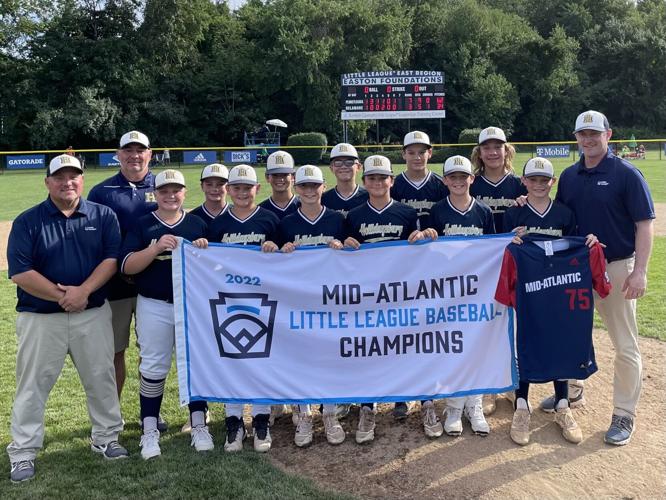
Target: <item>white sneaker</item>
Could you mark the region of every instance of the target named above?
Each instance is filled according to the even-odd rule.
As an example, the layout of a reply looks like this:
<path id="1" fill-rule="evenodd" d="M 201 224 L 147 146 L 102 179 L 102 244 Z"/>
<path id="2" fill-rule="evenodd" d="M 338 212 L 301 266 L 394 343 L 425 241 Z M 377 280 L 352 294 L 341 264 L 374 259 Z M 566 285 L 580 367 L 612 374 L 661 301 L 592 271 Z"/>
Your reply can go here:
<path id="1" fill-rule="evenodd" d="M 334 445 L 340 444 L 344 441 L 346 436 L 344 430 L 340 424 L 335 414 L 328 415 L 327 413 L 323 415 L 324 426 L 328 443 Z"/>
<path id="2" fill-rule="evenodd" d="M 556 409 L 555 417 L 555 421 L 561 428 L 563 437 L 568 441 L 575 444 L 580 443 L 583 439 L 582 431 L 576 422 L 569 407 Z"/>
<path id="3" fill-rule="evenodd" d="M 191 416 L 188 416 L 188 420 L 186 422 L 181 428 L 181 432 L 184 433 L 190 433 L 192 428 L 191 425 Z M 205 424 L 207 425 L 211 423 L 210 411 L 207 409 L 205 413 Z"/>
<path id="4" fill-rule="evenodd" d="M 226 436 L 224 446 L 224 450 L 227 452 L 233 452 L 242 451 L 243 447 L 243 442 L 246 437 L 246 432 L 243 420 L 236 417 L 228 417 L 225 419 L 226 429 Z"/>
<path id="5" fill-rule="evenodd" d="M 161 450 L 159 445 L 160 433 L 158 429 L 154 429 L 146 432 L 140 437 L 141 457 L 145 460 L 161 455 Z"/>
<path id="6" fill-rule="evenodd" d="M 471 406 L 466 406 L 464 410 L 464 414 L 467 420 L 470 422 L 472 430 L 475 434 L 485 437 L 489 434 L 490 428 L 485 418 L 481 402 L 477 402 Z"/>
<path id="7" fill-rule="evenodd" d="M 197 452 L 210 451 L 214 449 L 214 444 L 213 439 L 209 431 L 208 426 L 204 425 L 199 425 L 191 429 L 191 446 L 194 446 Z"/>
<path id="8" fill-rule="evenodd" d="M 269 414 L 259 414 L 253 417 L 254 441 L 254 451 L 262 453 L 267 452 L 271 449 L 272 440 L 269 427 Z"/>
<path id="9" fill-rule="evenodd" d="M 305 447 L 311 444 L 313 439 L 312 420 L 312 416 L 305 413 L 299 413 L 298 416 L 298 420 L 295 433 L 294 440 L 296 446 L 301 447 Z"/>
<path id="10" fill-rule="evenodd" d="M 444 428 L 445 432 L 450 436 L 457 436 L 461 435 L 462 431 L 462 421 L 461 419 L 463 411 L 462 409 L 447 406 L 444 412 L 445 419 Z"/>
<path id="11" fill-rule="evenodd" d="M 510 438 L 517 444 L 523 446 L 529 444 L 530 432 L 529 427 L 531 414 L 529 409 L 525 408 L 517 408 L 514 413 L 510 431 Z"/>
<path id="12" fill-rule="evenodd" d="M 374 440 L 375 420 L 375 413 L 373 409 L 363 405 L 361 408 L 359 421 L 355 436 L 356 442 L 360 444 Z"/>
<path id="13" fill-rule="evenodd" d="M 442 424 L 436 413 L 434 402 L 429 400 L 424 402 L 422 405 L 421 410 L 422 417 L 425 435 L 428 437 L 435 438 L 440 437 L 443 433 L 443 429 Z"/>

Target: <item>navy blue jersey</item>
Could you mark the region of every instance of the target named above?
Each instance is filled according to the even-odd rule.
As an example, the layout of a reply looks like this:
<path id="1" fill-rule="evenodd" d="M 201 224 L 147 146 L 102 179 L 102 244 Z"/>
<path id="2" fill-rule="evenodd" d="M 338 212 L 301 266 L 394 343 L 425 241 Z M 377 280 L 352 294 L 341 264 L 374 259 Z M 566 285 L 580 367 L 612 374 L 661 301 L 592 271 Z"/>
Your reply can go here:
<path id="1" fill-rule="evenodd" d="M 509 232 L 519 226 L 525 226 L 527 233 L 534 233 L 560 237 L 563 236 L 572 236 L 576 235 L 576 227 L 575 218 L 572 211 L 562 204 L 556 201 L 551 201 L 548 207 L 543 213 L 539 213 L 533 206 L 528 203 L 521 207 L 518 206 L 509 208 L 504 215 L 504 232 Z"/>
<path id="2" fill-rule="evenodd" d="M 91 189 L 87 197 L 89 201 L 106 205 L 116 213 L 119 222 L 122 239 L 127 234 L 141 217 L 152 212 L 157 209 L 154 193 L 154 174 L 149 171 L 142 181 L 136 182 L 131 182 L 120 172 L 96 185 Z M 122 277 L 120 273 L 116 273 L 108 283 L 109 300 L 117 300 L 137 296 L 136 288 Z"/>
<path id="3" fill-rule="evenodd" d="M 255 211 L 243 220 L 240 219 L 234 215 L 231 209 L 217 217 L 209 226 L 209 241 L 232 244 L 251 245 L 260 246 L 266 241 L 277 242 L 279 238 L 278 231 L 279 218 L 272 212 L 257 206 Z"/>
<path id="4" fill-rule="evenodd" d="M 442 178 L 433 172 L 429 172 L 425 178 L 420 184 L 416 184 L 407 177 L 404 172 L 397 176 L 391 189 L 391 197 L 395 200 L 416 209 L 421 227 L 424 227 L 424 223 L 429 217 L 432 206 L 443 199 L 449 194 L 448 189 L 443 183 Z"/>
<path id="5" fill-rule="evenodd" d="M 197 216 L 184 212 L 180 220 L 171 226 L 159 218 L 155 211 L 140 218 L 137 225 L 128 233 L 123 245 L 121 271 L 123 271 L 127 257 L 133 253 L 144 249 L 156 242 L 164 235 L 168 234 L 181 237 L 190 241 L 207 237 L 207 224 Z M 172 251 L 166 251 L 161 253 L 151 262 L 149 266 L 134 277 L 138 293 L 146 297 L 161 300 L 173 302 L 173 295 L 171 265 Z"/>
<path id="6" fill-rule="evenodd" d="M 225 213 L 229 208 L 229 204 L 225 204 L 221 212 L 216 216 L 212 214 L 206 209 L 204 204 L 203 204 L 193 209 L 188 213 L 195 215 L 200 218 L 210 226 L 211 222 L 217 217 Z"/>
<path id="7" fill-rule="evenodd" d="M 322 206 L 322 210 L 317 218 L 312 221 L 305 216 L 299 207 L 296 213 L 287 216 L 280 221 L 279 228 L 280 239 L 279 246 L 289 242 L 304 246 L 309 245 L 313 246 L 320 245 L 326 245 L 331 241 L 336 239 L 342 242 L 346 238 L 345 227 L 345 219 L 343 215 L 338 212 Z"/>
<path id="8" fill-rule="evenodd" d="M 514 205 L 515 199 L 522 195 L 527 195 L 527 191 L 525 187 L 521 182 L 519 177 L 511 174 L 507 174 L 495 184 L 481 175 L 476 176 L 470 188 L 470 194 L 478 200 L 483 202 L 492 209 L 496 230 L 501 231 L 504 226 L 503 217 L 506 210 Z"/>
<path id="9" fill-rule="evenodd" d="M 337 188 L 333 188 L 325 192 L 322 196 L 321 203 L 326 207 L 339 212 L 346 216 L 350 210 L 365 203 L 368 199 L 368 193 L 363 187 L 357 186 L 350 196 L 344 198 L 337 190 Z"/>
<path id="10" fill-rule="evenodd" d="M 348 236 L 355 238 L 360 243 L 372 243 L 399 240 L 407 240 L 410 234 L 419 228 L 417 212 L 413 208 L 398 202 L 391 200 L 383 209 L 377 210 L 368 202 L 353 209 L 349 212 L 346 219 Z"/>
<path id="11" fill-rule="evenodd" d="M 465 211 L 461 211 L 455 208 L 448 197 L 433 206 L 429 219 L 427 222 L 428 226 L 436 230 L 439 235 L 449 236 L 456 235 L 471 235 L 494 234 L 495 230 L 493 215 L 489 207 L 483 203 L 473 198 L 469 206 Z"/>
<path id="12" fill-rule="evenodd" d="M 300 206 L 300 202 L 299 198 L 293 195 L 287 205 L 283 208 L 277 205 L 272 199 L 272 197 L 268 198 L 259 204 L 259 207 L 261 207 L 272 212 L 280 219 L 284 218 L 286 216 L 296 212 L 297 208 Z"/>
<path id="13" fill-rule="evenodd" d="M 560 379 L 585 379 L 597 370 L 592 340 L 594 304 L 593 289 L 603 298 L 609 293 L 611 287 L 605 269 L 605 262 L 602 248 L 598 243 L 590 249 L 585 244 L 585 239 L 581 237 L 557 239 L 536 235 L 525 237 L 522 245 L 510 244 L 505 251 L 495 297 L 498 302 L 515 308 L 517 319 L 517 337 L 516 341 L 520 379 L 526 382 L 542 382 Z M 548 252 L 548 244 L 552 245 L 552 250 Z"/>

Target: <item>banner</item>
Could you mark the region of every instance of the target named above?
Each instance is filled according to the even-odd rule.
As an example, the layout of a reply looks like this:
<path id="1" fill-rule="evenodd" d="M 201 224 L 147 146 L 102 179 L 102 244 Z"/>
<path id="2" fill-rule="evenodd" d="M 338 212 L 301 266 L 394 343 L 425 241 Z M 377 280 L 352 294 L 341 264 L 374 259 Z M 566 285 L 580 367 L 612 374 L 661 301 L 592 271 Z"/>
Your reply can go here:
<path id="1" fill-rule="evenodd" d="M 121 166 L 119 161 L 116 153 L 99 153 L 99 166 L 103 167 L 114 166 Z"/>
<path id="2" fill-rule="evenodd" d="M 414 245 L 398 242 L 365 245 L 356 251 L 306 247 L 289 254 L 263 253 L 256 247 L 213 244 L 203 251 L 184 241 L 173 253 L 174 300 L 177 361 L 181 404 L 194 400 L 229 402 L 280 403 L 357 402 L 413 400 L 506 391 L 516 387 L 518 379 L 513 353 L 513 311 L 493 300 L 505 246 L 511 241 L 511 234 L 476 237 L 452 237 Z"/>
<path id="3" fill-rule="evenodd" d="M 35 154 L 33 155 L 7 155 L 6 160 L 6 169 L 24 169 L 45 168 L 45 154 Z"/>
<path id="4" fill-rule="evenodd" d="M 217 156 L 215 151 L 184 151 L 183 156 L 184 160 L 183 161 L 184 164 L 209 164 L 217 162 Z"/>
<path id="5" fill-rule="evenodd" d="M 240 151 L 224 151 L 224 163 L 238 163 L 251 164 L 257 162 L 257 150 L 244 150 Z"/>
<path id="6" fill-rule="evenodd" d="M 570 145 L 540 145 L 536 147 L 536 152 L 537 156 L 545 158 L 566 158 L 570 156 Z"/>

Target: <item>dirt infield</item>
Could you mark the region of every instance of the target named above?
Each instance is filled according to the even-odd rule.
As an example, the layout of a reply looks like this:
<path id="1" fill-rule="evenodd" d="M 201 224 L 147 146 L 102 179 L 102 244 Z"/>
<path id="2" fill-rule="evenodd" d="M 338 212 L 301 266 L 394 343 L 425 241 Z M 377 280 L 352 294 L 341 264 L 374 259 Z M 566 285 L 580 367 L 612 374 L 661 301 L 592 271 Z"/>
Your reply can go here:
<path id="1" fill-rule="evenodd" d="M 316 413 L 314 444 L 307 449 L 297 449 L 293 443 L 293 425 L 288 417 L 281 418 L 273 428 L 274 444 L 269 456 L 275 465 L 290 473 L 308 477 L 324 487 L 362 497 L 383 498 L 664 498 L 666 470 L 666 428 L 663 424 L 666 384 L 666 343 L 644 338 L 640 340 L 644 363 L 643 390 L 636 431 L 630 444 L 623 447 L 612 447 L 603 443 L 603 436 L 608 426 L 612 409 L 612 347 L 605 330 L 595 331 L 595 346 L 600 370 L 588 382 L 586 390 L 587 406 L 573 412 L 584 433 L 584 441 L 578 446 L 565 442 L 552 417 L 538 410 L 533 411 L 531 443 L 523 448 L 516 445 L 509 438 L 512 410 L 510 401 L 504 398 L 498 399 L 498 410 L 488 418 L 492 433 L 485 438 L 472 435 L 466 422 L 463 436 L 456 438 L 444 436 L 433 441 L 423 435 L 418 404 L 412 411 L 406 422 L 394 422 L 388 405 L 381 405 L 377 421 L 376 438 L 373 443 L 361 446 L 355 444 L 353 430 L 358 422 L 357 411 L 342 422 L 348 436 L 344 444 L 334 447 L 326 443 L 321 420 Z M 551 392 L 552 384 L 533 385 L 530 396 L 533 406 Z M 443 406 L 440 400 L 436 404 L 439 413 Z"/>

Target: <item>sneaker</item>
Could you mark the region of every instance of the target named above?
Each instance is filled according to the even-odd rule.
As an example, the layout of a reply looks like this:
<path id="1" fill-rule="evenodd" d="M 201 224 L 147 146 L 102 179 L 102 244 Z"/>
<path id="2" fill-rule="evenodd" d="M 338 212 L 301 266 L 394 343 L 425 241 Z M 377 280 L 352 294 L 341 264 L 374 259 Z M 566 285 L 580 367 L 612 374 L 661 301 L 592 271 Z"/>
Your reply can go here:
<path id="1" fill-rule="evenodd" d="M 254 439 L 254 450 L 261 453 L 270 451 L 272 441 L 269 426 L 270 428 L 269 421 L 270 417 L 269 414 L 260 414 L 253 417 Z"/>
<path id="2" fill-rule="evenodd" d="M 375 420 L 375 413 L 373 409 L 363 405 L 361 408 L 359 421 L 355 436 L 356 442 L 360 444 L 374 440 Z"/>
<path id="3" fill-rule="evenodd" d="M 12 462 L 11 465 L 10 479 L 12 483 L 17 483 L 25 481 L 32 479 L 35 475 L 35 469 L 34 460 L 19 460 L 21 461 Z"/>
<path id="4" fill-rule="evenodd" d="M 472 406 L 466 406 L 464 409 L 464 414 L 466 418 L 470 423 L 473 432 L 480 436 L 485 437 L 489 434 L 490 428 L 485 418 L 481 402 L 478 402 Z"/>
<path id="5" fill-rule="evenodd" d="M 443 433 L 443 427 L 441 422 L 436 413 L 433 401 L 425 401 L 421 407 L 422 420 L 425 434 L 428 437 L 435 438 L 440 437 Z"/>
<path id="6" fill-rule="evenodd" d="M 337 416 L 324 414 L 323 417 L 324 426 L 328 443 L 334 445 L 341 444 L 345 439 L 346 435 L 344 430 L 338 421 Z"/>
<path id="7" fill-rule="evenodd" d="M 312 416 L 305 413 L 300 413 L 298 416 L 298 420 L 295 433 L 294 440 L 296 446 L 301 447 L 305 447 L 311 444 L 313 439 L 313 421 Z"/>
<path id="8" fill-rule="evenodd" d="M 336 411 L 335 415 L 337 419 L 342 419 L 348 416 L 349 412 L 350 414 L 351 404 L 336 404 Z"/>
<path id="9" fill-rule="evenodd" d="M 155 429 L 154 430 L 148 431 L 142 435 L 140 440 L 141 454 L 142 458 L 145 460 L 161 455 L 161 452 L 159 444 L 160 434 L 159 430 Z"/>
<path id="10" fill-rule="evenodd" d="M 208 426 L 204 425 L 198 425 L 191 429 L 191 446 L 193 446 L 197 452 L 210 451 L 214 449 L 214 444 L 213 439 L 209 431 Z"/>
<path id="11" fill-rule="evenodd" d="M 91 450 L 94 452 L 99 453 L 103 455 L 105 459 L 113 460 L 127 458 L 129 455 L 128 451 L 115 440 L 108 443 L 101 445 L 97 445 L 91 442 Z"/>
<path id="12" fill-rule="evenodd" d="M 582 431 L 576 422 L 569 407 L 557 409 L 555 413 L 555 421 L 561 428 L 563 437 L 568 441 L 572 443 L 577 444 L 583 440 Z"/>
<path id="13" fill-rule="evenodd" d="M 572 409 L 581 408 L 585 406 L 586 402 L 584 395 L 584 387 L 580 386 L 575 386 L 570 383 L 569 388 L 570 395 L 569 400 L 569 407 Z M 554 394 L 543 400 L 540 404 L 540 409 L 547 413 L 555 413 L 555 409 L 557 402 Z"/>
<path id="14" fill-rule="evenodd" d="M 184 433 L 190 433 L 192 428 L 191 425 L 191 416 L 188 416 L 188 420 L 186 422 L 181 428 L 181 432 Z M 211 420 L 210 413 L 208 409 L 207 408 L 205 415 L 205 421 L 206 425 L 210 424 Z M 158 422 L 158 430 L 159 428 L 159 420 Z"/>
<path id="15" fill-rule="evenodd" d="M 483 414 L 487 416 L 492 414 L 496 411 L 496 406 L 497 394 L 483 394 Z"/>
<path id="16" fill-rule="evenodd" d="M 634 421 L 632 417 L 613 414 L 611 424 L 605 435 L 604 440 L 607 444 L 615 445 L 619 446 L 628 444 L 634 431 Z"/>
<path id="17" fill-rule="evenodd" d="M 531 415 L 530 410 L 525 408 L 517 408 L 514 413 L 510 431 L 510 438 L 517 444 L 523 446 L 529 444 L 530 432 L 529 427 Z"/>
<path id="18" fill-rule="evenodd" d="M 462 431 L 462 421 L 461 419 L 463 411 L 462 409 L 447 406 L 444 412 L 445 417 L 444 429 L 448 436 L 457 436 L 461 435 Z"/>
<path id="19" fill-rule="evenodd" d="M 393 417 L 397 420 L 401 421 L 406 419 L 408 415 L 410 408 L 410 402 L 396 402 L 392 411 Z"/>
<path id="20" fill-rule="evenodd" d="M 226 430 L 226 437 L 224 447 L 224 451 L 231 452 L 241 451 L 243 448 L 243 442 L 246 437 L 246 432 L 244 422 L 238 417 L 233 416 L 225 418 Z"/>
<path id="21" fill-rule="evenodd" d="M 294 426 L 298 426 L 299 421 L 300 411 L 299 405 L 291 405 L 291 409 L 292 417 L 291 415 L 292 423 Z"/>
<path id="22" fill-rule="evenodd" d="M 272 405 L 270 414 L 269 421 L 270 426 L 273 426 L 276 420 L 277 420 L 285 414 L 285 406 L 286 405 L 283 404 L 279 405 Z"/>

